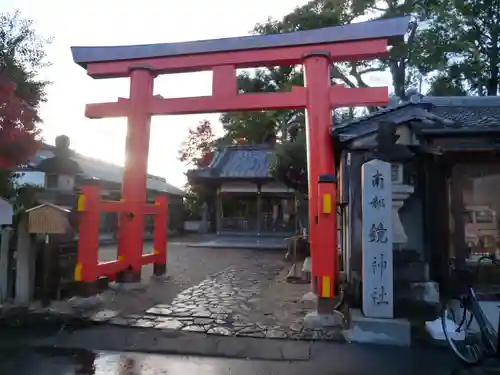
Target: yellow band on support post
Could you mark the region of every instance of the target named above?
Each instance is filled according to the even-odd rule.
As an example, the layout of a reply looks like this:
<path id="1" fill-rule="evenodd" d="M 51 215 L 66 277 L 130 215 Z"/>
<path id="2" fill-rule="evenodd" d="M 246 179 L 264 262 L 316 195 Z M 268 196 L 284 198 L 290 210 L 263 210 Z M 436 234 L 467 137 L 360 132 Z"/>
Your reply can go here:
<path id="1" fill-rule="evenodd" d="M 74 281 L 78 282 L 82 280 L 82 265 L 79 263 L 77 263 L 75 267 L 74 274 Z"/>
<path id="2" fill-rule="evenodd" d="M 323 275 L 322 280 L 321 297 L 326 298 L 330 298 L 331 296 L 331 278 L 328 276 L 324 276 Z"/>
<path id="3" fill-rule="evenodd" d="M 332 212 L 332 199 L 331 194 L 323 194 L 323 213 L 326 214 L 331 214 Z"/>
<path id="4" fill-rule="evenodd" d="M 85 197 L 82 193 L 82 195 L 79 195 L 77 203 L 77 211 L 81 212 L 85 210 Z"/>

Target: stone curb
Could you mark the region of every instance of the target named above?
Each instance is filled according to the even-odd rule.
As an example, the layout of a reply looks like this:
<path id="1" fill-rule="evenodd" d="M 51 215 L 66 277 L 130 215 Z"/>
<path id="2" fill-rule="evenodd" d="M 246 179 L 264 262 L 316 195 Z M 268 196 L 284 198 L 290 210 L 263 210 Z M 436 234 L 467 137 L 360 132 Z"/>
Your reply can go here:
<path id="1" fill-rule="evenodd" d="M 199 333 L 170 330 L 157 330 L 134 328 L 128 328 L 112 326 L 99 326 L 83 330 L 72 332 L 63 331 L 53 336 L 27 341 L 23 344 L 33 348 L 52 348 L 112 351 L 126 351 L 168 354 L 190 355 L 262 360 L 306 361 L 310 359 L 312 342 L 294 340 L 272 339 L 264 339 L 244 337 L 233 337 L 210 335 Z M 0 343 L 0 348 L 5 345 L 12 346 L 12 343 Z"/>

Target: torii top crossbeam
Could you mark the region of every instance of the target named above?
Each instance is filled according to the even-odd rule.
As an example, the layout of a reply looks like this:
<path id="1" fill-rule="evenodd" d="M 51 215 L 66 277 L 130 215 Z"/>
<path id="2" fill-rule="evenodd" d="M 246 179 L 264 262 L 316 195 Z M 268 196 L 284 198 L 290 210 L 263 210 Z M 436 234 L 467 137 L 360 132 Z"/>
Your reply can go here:
<path id="1" fill-rule="evenodd" d="M 344 61 L 374 58 L 380 56 L 380 49 L 374 51 L 374 46 L 363 51 L 364 41 L 383 40 L 386 46 L 402 41 L 408 27 L 409 17 L 401 17 L 312 30 L 278 34 L 238 37 L 187 42 L 118 46 L 80 47 L 72 47 L 72 51 L 74 62 L 87 69 L 89 75 L 94 78 L 129 77 L 128 67 L 131 60 L 137 60 L 138 64 L 146 63 L 158 73 L 177 73 L 206 70 L 218 65 L 233 65 L 237 68 L 244 68 L 264 66 L 268 63 L 287 65 L 300 64 L 303 53 L 314 47 L 330 51 L 333 61 Z M 358 43 L 356 56 L 343 50 L 342 45 L 348 43 L 351 48 L 357 46 L 352 43 Z M 266 53 L 248 55 L 249 51 L 255 52 L 256 49 Z M 231 61 L 227 60 L 227 52 L 233 52 Z M 224 60 L 218 58 L 218 54 L 223 55 Z"/>

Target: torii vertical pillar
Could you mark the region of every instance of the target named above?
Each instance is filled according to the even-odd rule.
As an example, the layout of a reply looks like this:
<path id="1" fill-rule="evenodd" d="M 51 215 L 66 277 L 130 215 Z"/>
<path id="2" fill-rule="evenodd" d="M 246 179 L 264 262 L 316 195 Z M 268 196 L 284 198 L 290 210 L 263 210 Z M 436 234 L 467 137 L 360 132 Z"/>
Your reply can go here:
<path id="1" fill-rule="evenodd" d="M 125 151 L 125 167 L 122 188 L 122 199 L 130 208 L 130 212 L 120 214 L 118 240 L 118 258 L 128 264 L 128 268 L 117 275 L 117 282 L 141 282 L 141 262 L 144 234 L 144 216 L 142 211 L 147 198 L 147 171 L 149 151 L 150 129 L 151 116 L 148 109 L 153 92 L 154 80 L 154 72 L 147 66 L 136 65 L 129 68 L 130 79 L 129 114 L 127 124 L 127 133 Z"/>
<path id="2" fill-rule="evenodd" d="M 308 157 L 308 168 L 310 241 L 313 282 L 313 291 L 318 295 L 318 302 L 317 309 L 320 314 L 332 314 L 334 305 L 335 286 L 337 269 L 337 234 L 336 209 L 334 204 L 333 211 L 330 215 L 320 215 L 319 209 L 322 197 L 319 196 L 318 186 L 321 175 L 335 175 L 334 154 L 330 132 L 332 123 L 332 106 L 330 98 L 331 83 L 330 76 L 331 57 L 329 52 L 313 52 L 304 55 L 305 85 L 307 89 L 306 114 L 306 122 Z M 336 187 L 333 183 L 333 191 L 331 195 L 335 203 Z"/>

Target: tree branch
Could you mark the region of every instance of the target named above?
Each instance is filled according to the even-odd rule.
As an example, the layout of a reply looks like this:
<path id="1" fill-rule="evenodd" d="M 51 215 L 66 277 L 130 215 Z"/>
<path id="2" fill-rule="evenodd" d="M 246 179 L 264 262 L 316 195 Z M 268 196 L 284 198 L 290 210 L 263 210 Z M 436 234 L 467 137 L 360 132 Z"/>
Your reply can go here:
<path id="1" fill-rule="evenodd" d="M 361 73 L 357 71 L 357 67 L 355 63 L 354 62 L 351 66 L 351 68 L 350 75 L 354 77 L 356 80 L 358 84 L 358 87 L 364 88 L 369 87 L 363 80 L 361 76 L 362 73 Z"/>
<path id="2" fill-rule="evenodd" d="M 339 68 L 334 65 L 333 66 L 331 70 L 331 78 L 333 78 L 340 79 L 345 82 L 345 84 L 351 88 L 356 88 L 356 85 L 343 73 L 339 70 Z"/>

